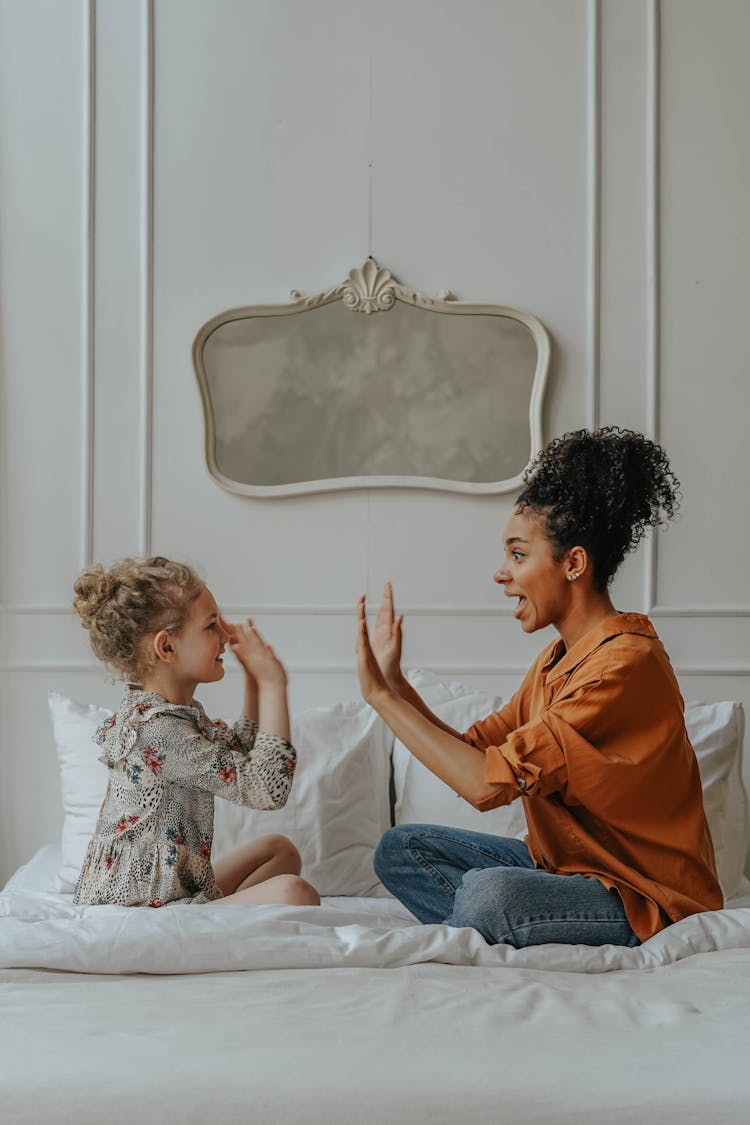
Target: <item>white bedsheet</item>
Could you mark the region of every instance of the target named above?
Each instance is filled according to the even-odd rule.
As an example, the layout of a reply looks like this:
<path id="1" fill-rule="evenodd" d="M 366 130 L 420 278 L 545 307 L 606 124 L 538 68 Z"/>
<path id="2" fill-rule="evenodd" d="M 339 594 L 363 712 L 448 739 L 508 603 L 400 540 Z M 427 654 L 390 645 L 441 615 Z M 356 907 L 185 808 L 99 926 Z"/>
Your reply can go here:
<path id="1" fill-rule="evenodd" d="M 657 968 L 700 953 L 750 948 L 750 906 L 695 915 L 671 926 L 637 948 L 547 945 L 517 950 L 507 946 L 489 946 L 474 929 L 420 924 L 392 899 L 327 899 L 318 907 L 266 906 L 177 906 L 155 909 L 74 906 L 71 897 L 38 889 L 37 870 L 50 862 L 47 850 L 0 893 L 0 968 L 25 967 L 108 974 L 146 973 L 153 974 L 207 973 L 240 970 L 317 968 L 392 968 L 431 962 L 463 966 L 532 968 L 537 970 L 593 973 Z"/>
<path id="2" fill-rule="evenodd" d="M 219 907 L 81 911 L 42 889 L 40 860 L 14 878 L 0 899 L 0 963 L 46 964 L 48 969 L 0 968 L 0 1120 L 17 1125 L 66 1122 L 88 1125 L 125 1117 L 149 1125 L 176 1122 L 249 1125 L 445 1125 L 460 1120 L 470 1125 L 707 1125 L 746 1125 L 750 1110 L 750 987 L 749 910 L 726 911 L 681 925 L 638 950 L 588 951 L 551 946 L 519 956 L 488 947 L 472 932 L 414 925 L 404 911 L 382 900 L 328 901 L 320 909 L 236 908 Z M 211 967 L 187 976 L 196 963 Z"/>

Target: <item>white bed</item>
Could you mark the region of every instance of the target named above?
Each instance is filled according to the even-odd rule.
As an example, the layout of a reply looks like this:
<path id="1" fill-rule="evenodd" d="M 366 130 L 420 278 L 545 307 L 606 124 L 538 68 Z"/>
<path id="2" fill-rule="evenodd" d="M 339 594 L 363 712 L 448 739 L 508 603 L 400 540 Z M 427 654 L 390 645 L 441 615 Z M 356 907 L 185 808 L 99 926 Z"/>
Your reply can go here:
<path id="1" fill-rule="evenodd" d="M 85 797 L 75 811 L 70 760 L 63 770 L 68 842 L 43 849 L 13 877 L 0 896 L 0 1115 L 3 1122 L 100 1122 L 110 1117 L 148 1122 L 379 1123 L 398 1122 L 619 1122 L 743 1124 L 750 1118 L 750 1075 L 744 1058 L 750 1038 L 750 897 L 734 856 L 735 895 L 728 909 L 683 920 L 636 949 L 552 945 L 524 950 L 488 946 L 474 930 L 420 925 L 376 884 L 366 862 L 367 840 L 342 849 L 348 822 L 342 795 L 350 785 L 357 824 L 363 817 L 349 765 L 372 786 L 370 766 L 386 780 L 391 747 L 382 764 L 376 748 L 383 732 L 359 706 L 350 705 L 296 735 L 312 762 L 318 735 L 325 735 L 325 776 L 302 767 L 297 799 L 280 814 L 256 814 L 287 819 L 278 829 L 295 832 L 323 891 L 337 891 L 336 881 L 350 881 L 350 894 L 327 893 L 320 907 L 177 907 L 155 910 L 74 907 L 63 874 L 83 833 Z M 721 841 L 724 877 L 731 876 L 728 843 L 739 841 L 744 794 L 736 790 L 738 711 L 731 764 L 715 721 L 698 736 L 708 808 L 720 784 L 725 831 L 711 824 Z M 397 817 L 423 800 L 429 815 L 445 794 L 429 789 L 394 747 Z M 486 704 L 451 686 L 436 685 L 431 704 L 451 720 Z M 338 749 L 331 744 L 329 719 L 346 735 Z M 315 841 L 303 814 L 322 817 Z M 216 826 L 228 841 L 237 826 L 231 819 Z M 85 711 L 70 704 L 64 716 L 83 720 Z M 63 759 L 60 704 L 55 732 Z M 316 812 L 309 797 L 316 789 L 321 797 Z M 477 815 L 460 805 L 458 819 Z"/>

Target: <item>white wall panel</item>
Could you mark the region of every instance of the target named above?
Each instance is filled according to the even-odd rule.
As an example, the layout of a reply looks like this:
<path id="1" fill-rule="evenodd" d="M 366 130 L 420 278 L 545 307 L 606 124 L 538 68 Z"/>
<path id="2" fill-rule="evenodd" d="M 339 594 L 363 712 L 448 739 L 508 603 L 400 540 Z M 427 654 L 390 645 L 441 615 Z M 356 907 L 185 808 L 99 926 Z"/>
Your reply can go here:
<path id="1" fill-rule="evenodd" d="M 66 596 L 68 582 L 84 556 L 88 521 L 82 496 L 88 474 L 80 452 L 87 449 L 86 352 L 89 328 L 86 296 L 88 199 L 87 157 L 89 120 L 86 95 L 90 57 L 85 5 L 36 0 L 21 4 L 5 0 L 0 9 L 0 128 L 3 149 L 0 164 L 0 338 L 2 349 L 3 387 L 1 448 L 4 519 L 0 573 L 3 601 L 48 601 Z"/>
<path id="2" fill-rule="evenodd" d="M 378 599 L 386 579 L 393 580 L 398 600 L 405 605 L 510 606 L 492 577 L 500 562 L 502 530 L 512 501 L 504 497 L 468 497 L 410 490 L 402 495 L 383 492 L 373 494 L 371 505 L 370 568 L 368 597 Z"/>
<path id="3" fill-rule="evenodd" d="M 585 421 L 588 235 L 587 197 L 588 143 L 587 5 L 581 0 L 561 4 L 516 0 L 460 6 L 449 2 L 390 3 L 373 5 L 372 210 L 372 253 L 406 282 L 427 293 L 449 287 L 460 299 L 496 301 L 535 312 L 550 330 L 556 345 L 546 411 L 552 429 L 569 429 Z"/>
<path id="4" fill-rule="evenodd" d="M 144 514 L 144 449 L 145 391 L 148 385 L 150 300 L 149 161 L 148 101 L 150 84 L 149 57 L 149 6 L 145 3 L 122 4 L 119 0 L 98 0 L 96 7 L 96 57 L 95 203 L 96 233 L 94 268 L 95 355 L 94 520 L 93 557 L 108 560 L 142 549 Z"/>
<path id="5" fill-rule="evenodd" d="M 662 230 L 662 365 L 661 436 L 673 455 L 684 490 L 683 517 L 660 549 L 658 601 L 666 605 L 750 606 L 748 575 L 749 543 L 742 514 L 747 511 L 747 429 L 750 376 L 746 331 L 750 294 L 750 209 L 747 202 L 750 179 L 750 134 L 747 118 L 750 90 L 747 47 L 750 37 L 750 6 L 742 0 L 725 0 L 709 5 L 696 0 L 667 0 L 662 7 L 662 126 L 661 130 Z"/>
<path id="6" fill-rule="evenodd" d="M 186 294 L 195 295 L 188 312 L 191 329 L 228 304 L 286 300 L 291 288 L 317 289 L 321 283 L 336 284 L 367 248 L 367 126 L 369 107 L 367 5 L 327 0 L 312 5 L 295 0 L 284 4 L 263 0 L 240 4 L 230 0 L 160 0 L 156 8 L 156 241 L 159 309 L 168 322 L 182 308 Z"/>
<path id="7" fill-rule="evenodd" d="M 648 427 L 646 335 L 643 330 L 647 312 L 647 217 L 648 179 L 655 171 L 648 165 L 645 126 L 652 108 L 647 101 L 647 68 L 649 47 L 645 5 L 624 5 L 618 0 L 605 0 L 602 6 L 601 51 L 601 190 L 602 212 L 601 277 L 601 424 L 613 423 L 643 431 Z"/>
<path id="8" fill-rule="evenodd" d="M 275 502 L 240 499 L 222 492 L 205 470 L 203 413 L 189 351 L 194 337 L 204 320 L 230 305 L 287 301 L 291 288 L 316 291 L 338 283 L 366 254 L 368 176 L 365 131 L 369 102 L 367 43 L 361 8 L 339 2 L 315 5 L 165 3 L 158 5 L 155 43 L 157 71 L 154 240 L 155 306 L 154 473 L 159 483 L 154 495 L 153 547 L 201 562 L 220 599 L 250 604 L 354 601 L 366 582 L 367 494 Z"/>

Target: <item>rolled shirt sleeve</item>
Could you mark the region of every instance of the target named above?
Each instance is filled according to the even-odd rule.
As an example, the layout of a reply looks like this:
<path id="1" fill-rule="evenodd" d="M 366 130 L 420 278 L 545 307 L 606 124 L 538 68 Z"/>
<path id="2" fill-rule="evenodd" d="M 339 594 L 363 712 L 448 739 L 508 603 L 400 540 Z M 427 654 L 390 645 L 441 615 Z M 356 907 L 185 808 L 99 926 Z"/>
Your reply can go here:
<path id="1" fill-rule="evenodd" d="M 464 740 L 485 753 L 485 779 L 495 790 L 477 804 L 478 809 L 485 811 L 511 802 L 519 796 L 549 795 L 564 787 L 567 775 L 566 756 L 555 729 L 554 718 L 550 712 L 514 728 L 513 723 L 519 704 L 515 697 L 504 709 L 475 724 L 464 733 Z"/>
<path id="2" fill-rule="evenodd" d="M 650 773 L 658 768 L 659 746 L 669 745 L 669 726 L 683 726 L 679 696 L 671 715 L 659 717 L 651 709 L 638 707 L 636 702 L 655 687 L 662 669 L 649 651 L 630 663 L 626 673 L 611 647 L 586 675 L 573 675 L 552 701 L 533 718 L 523 715 L 524 687 L 504 710 L 474 725 L 464 735 L 465 740 L 484 751 L 486 757 L 485 776 L 488 784 L 499 787 L 477 806 L 484 810 L 508 803 L 520 795 L 530 798 L 558 793 L 589 805 L 593 800 L 600 811 L 610 805 L 612 814 L 633 785 L 642 786 L 643 773 L 634 774 L 632 766 L 648 764 Z M 522 716 L 527 720 L 513 726 Z"/>

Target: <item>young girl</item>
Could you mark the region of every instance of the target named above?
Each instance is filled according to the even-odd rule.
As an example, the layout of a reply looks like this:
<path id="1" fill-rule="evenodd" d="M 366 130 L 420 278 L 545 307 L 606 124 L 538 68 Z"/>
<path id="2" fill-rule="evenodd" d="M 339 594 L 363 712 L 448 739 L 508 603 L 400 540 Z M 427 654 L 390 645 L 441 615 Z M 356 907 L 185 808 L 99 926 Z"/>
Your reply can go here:
<path id="1" fill-rule="evenodd" d="M 582 429 L 551 442 L 531 467 L 504 532 L 504 557 L 494 579 L 515 602 L 514 615 L 526 633 L 553 626 L 560 636 L 540 654 L 515 696 L 504 708 L 461 735 L 436 718 L 400 673 L 401 620 L 394 615 L 391 589 L 387 586 L 370 648 L 363 598 L 359 607 L 359 675 L 363 694 L 417 758 L 475 807 L 483 811 L 522 798 L 528 826 L 526 842 L 432 825 L 402 825 L 387 832 L 375 855 L 375 868 L 382 881 L 422 921 L 477 928 L 488 942 L 523 946 L 547 943 L 636 945 L 680 918 L 722 906 L 696 760 L 685 730 L 682 699 L 667 655 L 647 616 L 616 612 L 607 590 L 626 553 L 637 545 L 648 528 L 673 516 L 679 487 L 663 450 L 640 434 L 608 427 L 592 433 Z"/>
<path id="2" fill-rule="evenodd" d="M 222 619 L 212 594 L 189 567 L 158 556 L 140 561 L 126 557 L 106 571 L 100 564 L 83 573 L 75 583 L 74 607 L 89 634 L 94 653 L 128 680 L 128 688 L 116 713 L 97 730 L 96 739 L 109 774 L 107 791 L 74 894 L 75 903 L 157 907 L 171 903 L 273 903 L 316 905 L 321 901 L 315 889 L 300 877 L 300 857 L 292 842 L 282 836 L 264 836 L 211 863 L 215 795 L 251 808 L 274 809 L 286 804 L 297 755 L 290 743 L 285 669 L 251 623 L 231 626 Z M 231 730 L 221 720 L 211 721 L 193 695 L 197 685 L 223 679 L 222 657 L 227 642 L 245 671 L 245 701 L 242 715 Z"/>

